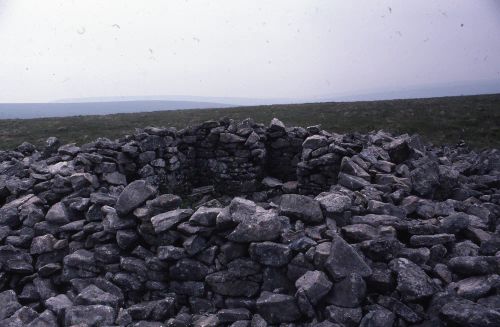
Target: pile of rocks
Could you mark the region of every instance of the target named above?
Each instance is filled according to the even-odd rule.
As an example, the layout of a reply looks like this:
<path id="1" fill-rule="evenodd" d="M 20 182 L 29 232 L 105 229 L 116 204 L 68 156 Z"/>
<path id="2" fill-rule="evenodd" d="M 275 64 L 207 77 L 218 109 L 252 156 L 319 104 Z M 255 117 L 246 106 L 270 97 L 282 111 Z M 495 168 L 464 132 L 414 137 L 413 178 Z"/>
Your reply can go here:
<path id="1" fill-rule="evenodd" d="M 41 150 L 25 142 L 14 151 L 0 151 L 0 326 L 217 326 L 252 327 L 272 325 L 291 326 L 500 326 L 500 150 L 487 150 L 477 153 L 462 147 L 435 147 L 425 144 L 416 136 L 396 136 L 383 132 L 343 135 L 327 133 L 316 126 L 308 128 L 287 128 L 276 119 L 267 127 L 248 120 L 239 123 L 224 118 L 177 131 L 171 128 L 147 128 L 117 141 L 103 139 L 81 146 L 61 145 L 52 137 Z"/>

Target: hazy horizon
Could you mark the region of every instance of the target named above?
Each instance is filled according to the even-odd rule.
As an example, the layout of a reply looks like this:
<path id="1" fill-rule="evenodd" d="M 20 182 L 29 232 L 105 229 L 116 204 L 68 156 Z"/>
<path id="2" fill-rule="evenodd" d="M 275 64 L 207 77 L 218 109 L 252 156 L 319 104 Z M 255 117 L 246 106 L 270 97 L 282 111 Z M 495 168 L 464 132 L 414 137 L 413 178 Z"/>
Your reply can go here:
<path id="1" fill-rule="evenodd" d="M 0 103 L 49 102 L 67 99 L 118 97 L 141 97 L 182 95 L 196 97 L 268 99 L 297 99 L 356 99 L 357 95 L 376 94 L 378 98 L 400 94 L 458 95 L 462 91 L 454 85 L 465 85 L 466 94 L 500 92 L 500 19 L 500 2 L 492 0 L 478 1 L 467 0 L 430 2 L 412 0 L 398 1 L 369 1 L 279 0 L 268 3 L 251 2 L 240 0 L 200 1 L 150 1 L 146 4 L 127 0 L 89 1 L 35 0 L 0 0 L 0 41 L 3 46 L 0 56 Z M 34 11 L 38 15 L 26 15 Z"/>

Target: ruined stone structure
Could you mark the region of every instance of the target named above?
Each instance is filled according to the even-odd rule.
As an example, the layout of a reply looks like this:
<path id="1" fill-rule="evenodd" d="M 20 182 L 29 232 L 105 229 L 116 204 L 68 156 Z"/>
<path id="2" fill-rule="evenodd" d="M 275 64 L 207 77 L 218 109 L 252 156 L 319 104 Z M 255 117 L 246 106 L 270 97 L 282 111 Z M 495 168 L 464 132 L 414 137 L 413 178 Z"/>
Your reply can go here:
<path id="1" fill-rule="evenodd" d="M 248 120 L 237 122 L 224 118 L 181 129 L 148 127 L 117 140 L 100 139 L 84 145 L 60 145 L 56 138 L 49 138 L 43 150 L 25 142 L 13 151 L 0 151 L 0 326 L 231 326 L 235 327 L 280 326 L 500 326 L 500 151 L 492 149 L 476 152 L 457 146 L 436 147 L 423 143 L 419 136 L 393 135 L 384 132 L 339 134 L 322 131 L 319 126 L 289 128 L 275 118 L 268 126 Z"/>

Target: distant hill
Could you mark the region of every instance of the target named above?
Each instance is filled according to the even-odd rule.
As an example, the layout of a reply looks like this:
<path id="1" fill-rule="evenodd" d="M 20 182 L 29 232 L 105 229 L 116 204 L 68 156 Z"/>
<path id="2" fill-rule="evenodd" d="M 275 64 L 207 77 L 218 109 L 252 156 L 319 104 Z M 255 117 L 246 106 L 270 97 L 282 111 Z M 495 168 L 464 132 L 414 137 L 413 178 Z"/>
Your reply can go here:
<path id="1" fill-rule="evenodd" d="M 19 118 L 23 119 L 32 118 L 57 117 L 62 117 L 86 115 L 101 115 L 121 113 L 130 113 L 169 110 L 186 109 L 198 109 L 217 108 L 234 107 L 235 104 L 187 101 L 166 101 L 159 100 L 155 101 L 121 101 L 99 102 L 57 103 L 0 103 L 0 119 L 15 119 Z"/>

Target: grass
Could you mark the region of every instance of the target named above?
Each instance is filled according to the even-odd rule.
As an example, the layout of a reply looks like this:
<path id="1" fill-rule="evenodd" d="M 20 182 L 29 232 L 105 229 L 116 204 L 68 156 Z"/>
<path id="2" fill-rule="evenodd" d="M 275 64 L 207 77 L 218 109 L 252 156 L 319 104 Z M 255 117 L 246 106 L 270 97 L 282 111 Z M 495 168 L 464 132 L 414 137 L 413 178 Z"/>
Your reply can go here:
<path id="1" fill-rule="evenodd" d="M 74 142 L 80 144 L 88 142 L 100 137 L 116 138 L 133 132 L 134 128 L 149 126 L 173 126 L 179 128 L 208 120 L 228 117 L 240 120 L 250 117 L 267 125 L 273 117 L 277 117 L 288 126 L 307 126 L 321 124 L 322 128 L 329 131 L 342 133 L 349 132 L 365 132 L 381 129 L 397 133 L 418 133 L 427 141 L 437 144 L 453 144 L 463 139 L 473 148 L 493 147 L 500 148 L 500 94 L 488 95 L 378 101 L 317 103 L 307 104 L 258 106 L 217 109 L 204 109 L 161 111 L 144 113 L 120 114 L 97 116 L 81 116 L 58 118 L 0 120 L 0 149 L 11 149 L 25 141 L 41 146 L 48 136 L 56 136 L 64 143 Z"/>

